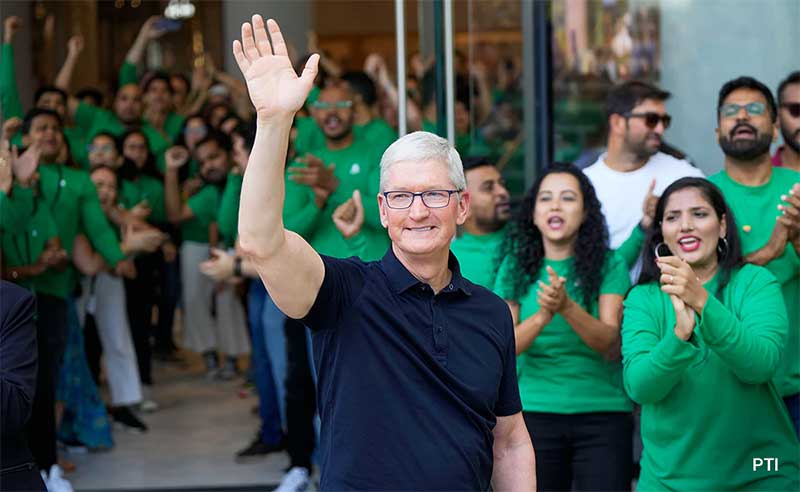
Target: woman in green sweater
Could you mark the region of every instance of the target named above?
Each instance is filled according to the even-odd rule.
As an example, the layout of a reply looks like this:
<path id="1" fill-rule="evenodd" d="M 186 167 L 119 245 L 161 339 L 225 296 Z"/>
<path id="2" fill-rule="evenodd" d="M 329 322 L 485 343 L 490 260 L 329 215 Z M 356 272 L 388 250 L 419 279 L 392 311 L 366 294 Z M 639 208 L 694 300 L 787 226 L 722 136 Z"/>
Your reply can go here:
<path id="1" fill-rule="evenodd" d="M 632 399 L 642 405 L 641 434 L 644 445 L 638 490 L 798 490 L 798 456 L 800 448 L 785 406 L 771 381 L 780 360 L 788 330 L 786 313 L 779 285 L 769 271 L 755 265 L 743 265 L 740 242 L 732 214 L 718 188 L 703 178 L 683 178 L 670 185 L 659 198 L 654 219 L 655 225 L 645 244 L 641 277 L 625 301 L 622 340 L 625 388 Z"/>
<path id="2" fill-rule="evenodd" d="M 632 404 L 622 388 L 622 369 L 619 359 L 619 326 L 623 297 L 630 285 L 624 260 L 608 249 L 608 236 L 600 205 L 588 178 L 572 165 L 555 164 L 539 178 L 525 198 L 518 214 L 508 225 L 508 235 L 500 247 L 501 260 L 494 291 L 509 303 L 515 323 L 518 377 L 524 417 L 533 441 L 537 459 L 536 473 L 539 490 L 630 490 L 632 474 Z"/>

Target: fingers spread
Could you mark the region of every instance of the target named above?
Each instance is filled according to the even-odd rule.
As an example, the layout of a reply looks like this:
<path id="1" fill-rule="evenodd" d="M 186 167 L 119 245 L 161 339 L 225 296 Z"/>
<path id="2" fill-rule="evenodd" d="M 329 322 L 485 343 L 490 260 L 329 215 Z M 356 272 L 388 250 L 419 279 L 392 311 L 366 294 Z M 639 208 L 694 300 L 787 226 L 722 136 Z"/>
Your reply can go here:
<path id="1" fill-rule="evenodd" d="M 267 27 L 269 31 L 270 36 L 272 40 L 272 47 L 275 55 L 280 56 L 288 56 L 287 47 L 279 27 L 276 21 L 272 19 L 268 19 L 267 23 Z"/>
<path id="2" fill-rule="evenodd" d="M 272 55 L 272 48 L 269 41 L 262 16 L 256 14 L 252 16 L 252 24 L 255 40 L 255 44 L 261 56 L 268 56 Z"/>

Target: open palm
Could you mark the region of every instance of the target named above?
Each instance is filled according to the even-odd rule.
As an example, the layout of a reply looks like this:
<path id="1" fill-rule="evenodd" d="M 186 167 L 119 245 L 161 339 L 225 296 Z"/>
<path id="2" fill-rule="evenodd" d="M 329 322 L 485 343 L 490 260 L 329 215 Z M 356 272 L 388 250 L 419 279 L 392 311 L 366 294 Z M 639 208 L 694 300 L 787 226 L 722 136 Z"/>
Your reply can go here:
<path id="1" fill-rule="evenodd" d="M 242 40 L 233 41 L 233 54 L 246 81 L 251 100 L 259 117 L 291 116 L 302 107 L 312 87 L 317 71 L 319 56 L 315 54 L 309 58 L 300 77 L 296 74 L 289 58 L 286 45 L 278 25 L 274 20 L 268 19 L 267 24 L 272 43 L 267 35 L 263 19 L 258 15 L 253 15 L 251 23 L 241 24 Z"/>

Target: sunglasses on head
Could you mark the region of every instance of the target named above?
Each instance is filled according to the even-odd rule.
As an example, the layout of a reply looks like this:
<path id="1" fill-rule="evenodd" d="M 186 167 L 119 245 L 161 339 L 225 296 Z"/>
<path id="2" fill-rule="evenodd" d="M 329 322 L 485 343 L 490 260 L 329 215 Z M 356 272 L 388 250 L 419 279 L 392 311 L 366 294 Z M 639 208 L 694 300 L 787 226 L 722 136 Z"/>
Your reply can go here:
<path id="1" fill-rule="evenodd" d="M 721 106 L 720 111 L 724 117 L 732 117 L 738 115 L 741 109 L 745 109 L 747 114 L 753 116 L 761 116 L 766 110 L 766 104 L 759 102 L 751 102 L 743 105 L 731 103 Z"/>
<path id="2" fill-rule="evenodd" d="M 655 129 L 659 122 L 662 122 L 664 129 L 670 128 L 671 120 L 671 116 L 668 114 L 662 114 L 654 112 L 646 112 L 644 113 L 627 113 L 623 116 L 627 118 L 643 118 L 646 126 L 650 129 Z"/>
<path id="3" fill-rule="evenodd" d="M 791 116 L 795 118 L 800 117 L 800 103 L 782 103 L 781 106 L 782 108 L 786 108 Z"/>

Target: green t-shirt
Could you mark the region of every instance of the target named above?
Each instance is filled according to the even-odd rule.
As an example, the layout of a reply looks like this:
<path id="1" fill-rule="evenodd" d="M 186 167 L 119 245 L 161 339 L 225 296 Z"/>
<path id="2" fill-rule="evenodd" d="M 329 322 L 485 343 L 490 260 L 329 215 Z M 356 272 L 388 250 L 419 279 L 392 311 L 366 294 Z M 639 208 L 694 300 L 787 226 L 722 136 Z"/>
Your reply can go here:
<path id="1" fill-rule="evenodd" d="M 710 176 L 709 180 L 720 188 L 734 214 L 742 244 L 742 253 L 746 255 L 763 247 L 769 241 L 775 222 L 775 218 L 781 213 L 776 206 L 781 203 L 780 196 L 786 194 L 795 183 L 800 183 L 800 173 L 786 168 L 772 168 L 772 176 L 766 184 L 756 187 L 746 186 L 733 181 L 725 171 Z M 787 244 L 782 255 L 764 266 L 778 279 L 786 306 L 789 322 L 789 335 L 785 356 L 776 375 L 776 384 L 782 396 L 787 396 L 800 393 L 800 259 L 791 244 Z"/>
<path id="2" fill-rule="evenodd" d="M 397 131 L 392 128 L 386 121 L 380 118 L 374 118 L 364 125 L 354 125 L 353 130 L 356 139 L 369 142 L 374 147 L 376 152 L 380 158 L 385 150 L 393 143 L 397 140 L 398 136 Z"/>
<path id="3" fill-rule="evenodd" d="M 35 212 L 34 190 L 31 188 L 23 188 L 14 182 L 10 195 L 0 190 L 0 230 L 8 232 L 17 233 L 24 231 L 29 217 Z"/>
<path id="4" fill-rule="evenodd" d="M 779 288 L 773 275 L 763 267 L 746 265 L 734 273 L 719 298 L 710 295 L 689 341 L 683 341 L 674 334 L 675 316 L 671 301 L 656 282 L 634 287 L 625 301 L 622 331 L 622 350 L 625 388 L 633 400 L 642 405 L 641 434 L 644 446 L 638 490 L 715 490 L 800 490 L 798 463 L 800 447 L 785 405 L 771 381 L 787 337 L 787 319 Z M 779 459 L 779 471 L 768 471 L 765 465 L 753 471 L 753 458 L 774 457 Z M 717 277 L 704 286 L 709 293 L 717 291 Z"/>
<path id="5" fill-rule="evenodd" d="M 451 244 L 451 250 L 458 260 L 462 275 L 469 280 L 490 290 L 494 288 L 496 271 L 495 263 L 497 251 L 504 237 L 504 229 L 493 233 L 478 236 L 466 233 L 455 239 Z"/>
<path id="6" fill-rule="evenodd" d="M 321 148 L 325 146 L 325 137 L 323 132 L 312 117 L 295 117 L 295 126 L 297 130 L 297 134 L 294 143 L 294 148 L 297 156 L 302 156 L 313 149 Z"/>
<path id="7" fill-rule="evenodd" d="M 20 234 L 7 231 L 0 226 L 0 245 L 2 245 L 2 260 L 5 267 L 27 266 L 35 264 L 44 250 L 49 240 L 58 237 L 58 230 L 48 208 L 40 205 L 33 214 L 29 216 L 24 229 Z M 33 291 L 38 291 L 49 293 L 48 285 L 37 282 L 39 276 L 18 280 L 17 283 Z"/>
<path id="8" fill-rule="evenodd" d="M 619 360 L 609 361 L 587 345 L 561 315 L 556 314 L 527 350 L 518 356 L 517 368 L 523 411 L 569 414 L 593 412 L 631 412 L 632 404 L 624 392 L 622 381 L 622 366 Z M 520 303 L 520 321 L 524 320 L 538 312 L 539 308 L 537 300 L 538 279 L 549 283 L 546 267 L 551 266 L 559 276 L 567 277 L 566 290 L 568 295 L 594 317 L 598 317 L 598 300 L 594 301 L 591 306 L 583 306 L 583 295 L 574 272 L 574 258 L 556 261 L 546 259 L 535 280 L 521 299 L 513 299 L 513 276 L 522 274 L 511 258 L 505 258 L 498 272 L 494 290 L 500 297 Z M 603 265 L 603 278 L 598 295 L 608 294 L 625 295 L 630 285 L 627 267 L 623 259 L 613 252 L 608 252 Z"/>
<path id="9" fill-rule="evenodd" d="M 126 209 L 130 209 L 145 200 L 151 209 L 151 213 L 146 220 L 152 224 L 162 224 L 167 222 L 165 207 L 165 195 L 163 183 L 159 180 L 147 175 L 143 175 L 134 180 L 121 180 L 121 186 L 119 203 Z"/>
<path id="10" fill-rule="evenodd" d="M 38 206 L 47 206 L 57 226 L 62 245 L 67 252 L 71 253 L 75 237 L 80 232 L 86 234 L 94 249 L 98 251 L 109 265 L 113 266 L 126 257 L 121 251 L 114 227 L 109 223 L 99 202 L 96 189 L 87 172 L 71 168 L 58 164 L 40 164 L 39 169 L 40 176 Z M 51 282 L 52 294 L 67 297 L 77 281 L 77 272 L 71 268 L 61 272 L 50 270 L 40 277 L 41 282 Z"/>
<path id="11" fill-rule="evenodd" d="M 214 185 L 206 184 L 194 195 L 188 199 L 187 204 L 194 214 L 193 218 L 181 224 L 182 239 L 185 241 L 191 241 L 201 243 L 209 243 L 209 226 L 217 220 L 217 216 L 221 194 L 219 188 Z"/>
<path id="12" fill-rule="evenodd" d="M 351 146 L 340 150 L 330 150 L 325 147 L 319 148 L 311 152 L 327 165 L 335 164 L 334 173 L 339 180 L 339 187 L 329 198 L 323 210 L 317 210 L 319 217 L 307 219 L 313 224 L 313 229 L 306 236 L 310 243 L 319 253 L 336 257 L 343 257 L 352 255 L 352 248 L 348 247 L 331 218 L 333 213 L 337 207 L 352 197 L 354 189 L 360 189 L 365 211 L 365 222 L 362 232 L 366 239 L 367 243 L 362 260 L 372 260 L 381 258 L 385 253 L 389 245 L 388 235 L 380 224 L 379 213 L 376 197 L 379 186 L 379 158 L 375 148 L 365 141 L 356 140 Z M 313 193 L 298 191 L 291 200 L 287 197 L 285 205 L 284 215 L 294 215 L 300 211 L 313 212 Z"/>
<path id="13" fill-rule="evenodd" d="M 227 179 L 226 185 L 222 194 L 217 219 L 219 231 L 222 240 L 226 247 L 234 247 L 238 233 L 238 220 L 240 197 L 243 180 L 243 175 L 230 173 Z"/>

